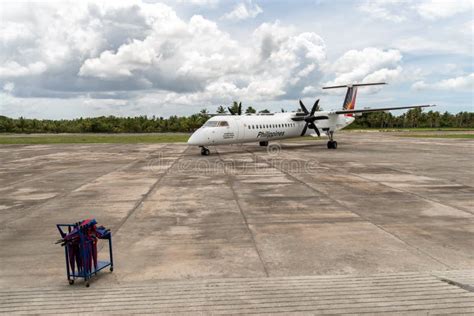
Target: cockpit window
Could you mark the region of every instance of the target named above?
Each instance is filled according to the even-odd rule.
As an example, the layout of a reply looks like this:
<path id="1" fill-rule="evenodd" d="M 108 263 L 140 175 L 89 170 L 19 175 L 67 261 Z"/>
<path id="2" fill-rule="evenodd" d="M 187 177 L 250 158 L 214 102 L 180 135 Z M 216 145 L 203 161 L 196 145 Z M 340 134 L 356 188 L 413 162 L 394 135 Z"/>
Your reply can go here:
<path id="1" fill-rule="evenodd" d="M 218 121 L 208 121 L 203 125 L 206 127 L 217 127 L 218 123 Z"/>
<path id="2" fill-rule="evenodd" d="M 228 122 L 226 121 L 207 121 L 204 125 L 204 127 L 220 127 L 229 126 Z"/>

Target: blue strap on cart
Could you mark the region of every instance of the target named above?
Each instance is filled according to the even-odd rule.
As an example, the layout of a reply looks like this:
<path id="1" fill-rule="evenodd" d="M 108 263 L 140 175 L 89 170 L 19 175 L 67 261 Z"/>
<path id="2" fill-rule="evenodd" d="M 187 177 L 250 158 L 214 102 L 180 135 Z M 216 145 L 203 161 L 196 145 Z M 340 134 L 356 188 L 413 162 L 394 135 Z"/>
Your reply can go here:
<path id="1" fill-rule="evenodd" d="M 84 278 L 87 287 L 89 285 L 89 279 L 99 271 L 109 266 L 111 271 L 113 271 L 112 239 L 110 230 L 102 226 L 97 227 L 97 223 L 95 219 L 87 219 L 73 224 L 56 224 L 62 238 L 56 242 L 65 247 L 65 252 L 67 273 L 67 277 L 70 284 L 74 284 L 74 280 L 78 278 Z M 109 261 L 99 261 L 97 251 L 98 240 L 108 240 L 109 252 Z"/>

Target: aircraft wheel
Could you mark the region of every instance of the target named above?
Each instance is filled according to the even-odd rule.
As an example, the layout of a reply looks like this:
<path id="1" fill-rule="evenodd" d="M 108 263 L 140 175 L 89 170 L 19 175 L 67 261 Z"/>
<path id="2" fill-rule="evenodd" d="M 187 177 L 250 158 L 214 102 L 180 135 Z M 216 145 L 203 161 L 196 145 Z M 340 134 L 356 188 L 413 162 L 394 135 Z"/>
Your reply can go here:
<path id="1" fill-rule="evenodd" d="M 258 143 L 261 145 L 259 146 L 264 146 L 264 147 L 268 146 L 268 143 L 270 142 L 266 141 L 262 141 Z"/>
<path id="2" fill-rule="evenodd" d="M 337 142 L 335 141 L 328 141 L 327 146 L 328 149 L 337 149 Z"/>
<path id="3" fill-rule="evenodd" d="M 206 156 L 208 156 L 210 154 L 210 150 L 206 148 L 202 148 L 201 151 L 201 155 Z"/>

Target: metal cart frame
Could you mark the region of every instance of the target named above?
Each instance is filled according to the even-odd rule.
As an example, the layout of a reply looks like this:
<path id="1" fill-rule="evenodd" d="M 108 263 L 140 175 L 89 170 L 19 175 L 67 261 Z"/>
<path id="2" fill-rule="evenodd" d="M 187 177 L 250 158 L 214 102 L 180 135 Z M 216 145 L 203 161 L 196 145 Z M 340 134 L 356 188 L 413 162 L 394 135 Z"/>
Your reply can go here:
<path id="1" fill-rule="evenodd" d="M 89 281 L 93 275 L 95 275 L 101 270 L 105 269 L 106 267 L 110 267 L 110 271 L 112 272 L 114 268 L 113 261 L 112 243 L 112 239 L 111 232 L 110 232 L 101 238 L 99 239 L 108 239 L 109 253 L 109 261 L 97 261 L 97 268 L 95 268 L 93 264 L 89 272 L 83 269 L 79 269 L 79 267 L 77 271 L 72 272 L 70 267 L 69 248 L 70 246 L 66 243 L 64 246 L 65 250 L 65 254 L 67 277 L 69 284 L 73 285 L 75 280 L 79 278 L 83 278 L 85 283 L 86 287 L 89 287 Z M 57 227 L 60 233 L 62 238 L 63 238 L 75 228 L 79 226 L 78 224 L 56 224 Z M 89 244 L 93 241 L 86 240 L 84 235 L 80 233 L 80 249 L 81 259 L 83 263 L 87 256 L 85 247 L 83 245 Z"/>

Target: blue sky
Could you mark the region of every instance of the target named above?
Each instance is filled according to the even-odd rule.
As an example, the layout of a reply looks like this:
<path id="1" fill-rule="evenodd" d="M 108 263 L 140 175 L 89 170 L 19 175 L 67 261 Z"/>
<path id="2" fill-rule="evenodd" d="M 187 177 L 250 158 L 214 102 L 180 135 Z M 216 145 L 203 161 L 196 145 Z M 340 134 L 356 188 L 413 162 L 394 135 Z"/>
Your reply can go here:
<path id="1" fill-rule="evenodd" d="M 344 91 L 322 92 L 323 85 L 378 81 L 389 82 L 382 88 L 361 88 L 358 97 L 358 107 L 427 104 L 437 104 L 438 111 L 473 111 L 474 72 L 473 67 L 473 32 L 474 22 L 473 1 L 422 0 L 416 1 L 401 0 L 335 1 L 323 0 L 301 1 L 237 0 L 165 0 L 159 1 L 82 1 L 1 2 L 0 10 L 0 114 L 12 117 L 51 118 L 55 119 L 105 115 L 150 115 L 163 116 L 192 114 L 205 107 L 212 112 L 220 105 L 229 105 L 234 99 L 263 110 L 296 110 L 299 97 L 309 104 L 319 97 L 324 109 L 338 109 L 341 105 Z"/>

